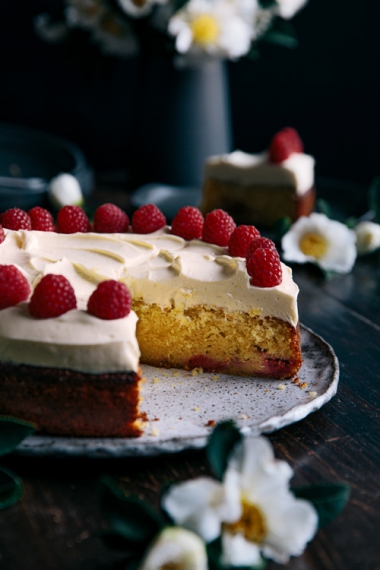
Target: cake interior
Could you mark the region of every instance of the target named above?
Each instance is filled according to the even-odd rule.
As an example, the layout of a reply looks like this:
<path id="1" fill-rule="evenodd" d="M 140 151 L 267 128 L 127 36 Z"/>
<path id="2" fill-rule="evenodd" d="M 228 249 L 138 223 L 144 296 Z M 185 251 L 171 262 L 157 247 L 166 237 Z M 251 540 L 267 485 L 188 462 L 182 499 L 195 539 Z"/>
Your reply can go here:
<path id="1" fill-rule="evenodd" d="M 314 210 L 315 200 L 315 188 L 311 188 L 301 196 L 297 195 L 293 186 L 278 186 L 274 187 L 262 184 L 248 185 L 241 185 L 232 181 L 227 181 L 210 178 L 205 180 L 203 188 L 203 196 L 200 208 L 204 214 L 209 212 L 216 208 L 224 209 L 232 216 L 237 224 L 250 223 L 262 227 L 271 227 L 280 217 L 288 217 L 293 221 L 303 215 L 308 215 Z"/>
<path id="2" fill-rule="evenodd" d="M 140 300 L 135 300 L 133 306 L 139 318 L 136 332 L 141 352 L 141 362 L 160 367 L 175 367 L 189 369 L 200 367 L 206 372 L 219 372 L 247 376 L 269 377 L 275 379 L 283 379 L 293 377 L 301 367 L 300 338 L 299 331 L 288 323 L 272 317 L 261 317 L 253 311 L 248 312 L 236 311 L 229 313 L 219 308 L 212 308 L 200 305 L 183 311 L 177 308 L 162 309 L 156 305 L 148 305 Z"/>

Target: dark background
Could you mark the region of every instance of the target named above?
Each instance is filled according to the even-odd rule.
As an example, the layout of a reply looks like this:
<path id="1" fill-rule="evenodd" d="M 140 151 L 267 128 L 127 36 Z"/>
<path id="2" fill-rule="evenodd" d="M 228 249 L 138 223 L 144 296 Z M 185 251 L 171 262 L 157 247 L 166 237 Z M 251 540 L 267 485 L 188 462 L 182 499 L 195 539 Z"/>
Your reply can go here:
<path id="1" fill-rule="evenodd" d="M 229 64 L 234 140 L 234 146 L 249 152 L 261 151 L 266 148 L 272 135 L 283 126 L 292 125 L 298 129 L 304 141 L 306 152 L 315 155 L 317 162 L 317 175 L 342 179 L 367 186 L 374 176 L 380 174 L 379 155 L 379 98 L 380 94 L 378 29 L 380 11 L 379 4 L 373 0 L 363 0 L 359 3 L 348 0 L 310 0 L 308 5 L 292 20 L 299 39 L 299 47 L 294 50 L 267 45 L 261 46 L 261 58 L 255 61 L 245 60 Z M 55 2 L 22 0 L 0 1 L 0 121 L 32 126 L 65 136 L 78 143 L 95 170 L 130 168 L 129 160 L 134 148 L 134 111 L 138 96 L 136 87 L 138 70 L 137 61 L 102 60 L 91 47 L 69 51 L 66 46 L 46 44 L 36 37 L 33 30 L 33 17 Z"/>

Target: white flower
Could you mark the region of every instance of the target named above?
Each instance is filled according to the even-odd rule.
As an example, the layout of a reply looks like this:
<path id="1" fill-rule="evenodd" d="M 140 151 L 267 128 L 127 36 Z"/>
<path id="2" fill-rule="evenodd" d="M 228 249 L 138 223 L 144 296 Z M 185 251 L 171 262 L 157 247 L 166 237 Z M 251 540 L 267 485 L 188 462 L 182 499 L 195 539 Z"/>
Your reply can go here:
<path id="1" fill-rule="evenodd" d="M 246 54 L 250 48 L 253 29 L 238 13 L 236 5 L 229 0 L 217 0 L 213 3 L 209 0 L 188 0 L 190 1 L 169 20 L 168 30 L 171 35 L 176 36 L 175 46 L 179 53 L 191 52 L 195 54 L 204 54 L 222 57 L 237 58 Z"/>
<path id="2" fill-rule="evenodd" d="M 107 12 L 107 10 L 102 0 L 66 0 L 67 6 L 65 13 L 68 25 L 72 27 L 78 27 L 86 29 L 92 29 L 96 27 L 102 18 Z"/>
<path id="3" fill-rule="evenodd" d="M 48 197 L 54 207 L 58 208 L 58 209 L 66 205 L 83 205 L 83 197 L 80 185 L 77 179 L 73 175 L 66 173 L 62 173 L 53 178 L 50 183 L 48 193 Z"/>
<path id="4" fill-rule="evenodd" d="M 308 0 L 276 0 L 277 4 L 277 8 L 276 13 L 280 16 L 285 19 L 290 19 L 306 4 Z"/>
<path id="5" fill-rule="evenodd" d="M 289 489 L 289 481 L 292 475 L 292 470 L 286 462 L 276 460 L 270 442 L 262 437 L 257 438 L 246 438 L 235 447 L 231 455 L 223 482 L 205 485 L 205 478 L 175 485 L 163 499 L 163 506 L 175 522 L 196 531 L 207 542 L 214 540 L 220 532 L 222 536 L 222 561 L 225 565 L 236 566 L 248 566 L 259 563 L 262 555 L 285 564 L 291 555 L 300 555 L 316 532 L 318 521 L 318 516 L 314 508 L 309 502 L 295 498 Z M 209 532 L 209 523 L 213 528 L 213 532 Z"/>
<path id="6" fill-rule="evenodd" d="M 129 22 L 121 16 L 115 12 L 109 11 L 100 21 L 97 27 L 92 30 L 92 39 L 99 44 L 101 49 L 105 54 L 123 57 L 129 57 L 137 54 L 139 50 L 139 44 L 136 36 Z"/>
<path id="7" fill-rule="evenodd" d="M 337 221 L 331 220 L 323 214 L 314 213 L 307 217 L 302 217 L 297 220 L 286 234 L 282 237 L 283 258 L 287 261 L 293 261 L 299 263 L 311 262 L 316 264 L 326 271 L 334 271 L 338 273 L 348 273 L 352 268 L 355 262 L 356 256 L 356 236 L 354 231 L 347 228 L 347 226 Z"/>
<path id="8" fill-rule="evenodd" d="M 357 250 L 359 255 L 367 254 L 372 252 L 380 248 L 380 224 L 368 221 L 360 222 L 355 228 L 355 232 L 357 237 Z"/>
<path id="9" fill-rule="evenodd" d="M 207 570 L 207 556 L 204 542 L 201 538 L 191 531 L 182 528 L 172 527 L 168 527 L 161 532 L 156 538 L 145 556 L 139 570 L 161 570 L 169 568 L 180 570 Z"/>

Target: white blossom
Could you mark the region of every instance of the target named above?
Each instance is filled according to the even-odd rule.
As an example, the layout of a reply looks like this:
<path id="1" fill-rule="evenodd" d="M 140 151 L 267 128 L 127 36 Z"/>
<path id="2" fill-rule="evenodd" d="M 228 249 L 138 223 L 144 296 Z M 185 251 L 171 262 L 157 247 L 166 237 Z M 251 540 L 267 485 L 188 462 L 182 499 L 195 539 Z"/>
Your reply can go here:
<path id="1" fill-rule="evenodd" d="M 362 255 L 370 253 L 380 248 L 380 225 L 374 222 L 368 221 L 364 221 L 355 226 L 355 231 L 357 239 L 357 251 L 359 255 Z"/>
<path id="2" fill-rule="evenodd" d="M 147 552 L 138 570 L 162 570 L 168 568 L 175 568 L 179 570 L 208 570 L 207 557 L 205 544 L 199 536 L 188 530 L 176 527 L 167 527 L 158 535 Z"/>
<path id="3" fill-rule="evenodd" d="M 62 173 L 53 178 L 50 182 L 48 193 L 48 197 L 53 206 L 58 209 L 66 205 L 77 205 L 81 206 L 83 203 L 83 197 L 81 187 L 77 179 L 72 175 L 68 173 Z"/>
<path id="4" fill-rule="evenodd" d="M 237 58 L 246 54 L 250 48 L 253 30 L 251 26 L 239 14 L 237 5 L 229 0 L 190 0 L 185 6 L 173 15 L 169 21 L 168 28 L 169 33 L 176 37 L 175 44 L 177 51 L 182 54 L 187 53 L 203 54 L 220 57 Z"/>
<path id="5" fill-rule="evenodd" d="M 303 216 L 296 221 L 282 239 L 283 257 L 285 261 L 291 261 L 299 263 L 313 262 L 326 271 L 333 271 L 344 274 L 350 272 L 356 260 L 356 237 L 355 232 L 342 223 L 328 218 L 324 214 L 314 213 L 307 217 Z"/>
<path id="6" fill-rule="evenodd" d="M 222 563 L 232 566 L 248 566 L 260 563 L 262 555 L 279 563 L 286 563 L 292 555 L 300 555 L 317 530 L 318 516 L 313 506 L 307 501 L 295 498 L 289 488 L 289 481 L 292 475 L 292 470 L 286 462 L 276 460 L 269 440 L 262 437 L 256 438 L 247 437 L 236 445 L 232 453 L 222 482 L 205 485 L 205 478 L 197 479 L 189 483 L 181 483 L 172 487 L 163 499 L 163 505 L 176 524 L 181 524 L 194 530 L 207 542 L 214 540 L 220 532 L 222 539 Z M 212 521 L 213 532 L 209 532 L 204 520 Z"/>

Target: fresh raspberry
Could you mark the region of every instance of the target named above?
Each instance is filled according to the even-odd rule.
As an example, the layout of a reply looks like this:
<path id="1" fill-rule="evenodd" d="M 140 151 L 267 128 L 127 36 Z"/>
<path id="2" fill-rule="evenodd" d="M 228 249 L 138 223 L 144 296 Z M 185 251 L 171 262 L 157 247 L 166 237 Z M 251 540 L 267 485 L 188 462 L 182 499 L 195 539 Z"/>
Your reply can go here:
<path id="1" fill-rule="evenodd" d="M 227 247 L 231 235 L 235 229 L 236 225 L 232 217 L 226 212 L 220 209 L 216 209 L 206 215 L 203 230 L 202 238 L 204 242 L 216 244 L 223 247 Z"/>
<path id="2" fill-rule="evenodd" d="M 127 231 L 129 226 L 129 219 L 126 213 L 114 204 L 110 203 L 105 203 L 97 208 L 94 214 L 94 218 L 93 231 L 100 233 L 122 233 Z"/>
<path id="3" fill-rule="evenodd" d="M 49 231 L 54 232 L 55 228 L 54 220 L 52 215 L 47 209 L 37 206 L 32 208 L 32 209 L 28 211 L 28 215 L 30 216 L 33 230 L 45 231 Z"/>
<path id="4" fill-rule="evenodd" d="M 74 205 L 66 205 L 60 209 L 57 215 L 57 231 L 60 233 L 69 234 L 79 232 L 85 233 L 89 231 L 90 224 L 87 215 L 81 207 Z"/>
<path id="5" fill-rule="evenodd" d="M 274 163 L 280 163 L 287 159 L 292 153 L 303 153 L 303 143 L 297 131 L 290 127 L 288 127 L 275 134 L 270 144 L 269 151 L 269 160 Z"/>
<path id="6" fill-rule="evenodd" d="M 5 239 L 5 233 L 3 228 L 0 224 L 0 245 Z"/>
<path id="7" fill-rule="evenodd" d="M 249 243 L 255 238 L 260 238 L 260 233 L 256 227 L 247 225 L 241 225 L 236 228 L 231 235 L 228 244 L 228 248 L 230 256 L 239 257 L 245 257 Z"/>
<path id="8" fill-rule="evenodd" d="M 202 234 L 204 222 L 204 217 L 198 208 L 190 206 L 183 206 L 177 213 L 172 222 L 171 233 L 180 237 L 186 240 L 198 239 L 202 238 Z"/>
<path id="9" fill-rule="evenodd" d="M 1 216 L 0 221 L 3 227 L 12 230 L 32 230 L 32 225 L 31 220 L 28 214 L 24 210 L 17 208 L 12 208 L 4 212 Z"/>
<path id="10" fill-rule="evenodd" d="M 113 280 L 107 280 L 100 283 L 97 288 L 92 294 L 89 299 L 87 308 L 89 313 L 101 319 L 110 320 L 126 317 L 130 313 L 132 304 L 130 292 L 127 286 L 123 283 Z"/>
<path id="11" fill-rule="evenodd" d="M 77 304 L 74 290 L 69 281 L 63 275 L 46 274 L 37 285 L 30 300 L 29 307 L 29 312 L 33 317 L 43 319 L 57 317 L 71 310 L 76 308 Z"/>
<path id="12" fill-rule="evenodd" d="M 251 285 L 259 287 L 274 287 L 282 283 L 282 271 L 280 259 L 278 253 L 275 249 L 269 247 L 267 248 L 258 248 L 249 256 L 247 256 L 247 271 L 251 278 Z"/>
<path id="13" fill-rule="evenodd" d="M 246 254 L 246 258 L 250 257 L 254 252 L 256 249 L 261 248 L 269 248 L 276 250 L 276 247 L 274 242 L 268 238 L 264 237 L 257 237 L 257 238 L 252 239 L 247 248 Z"/>
<path id="14" fill-rule="evenodd" d="M 134 213 L 132 217 L 132 226 L 133 232 L 140 234 L 148 234 L 153 232 L 165 226 L 166 224 L 166 219 L 162 212 L 159 209 L 159 208 L 152 204 L 147 204 L 142 206 L 137 210 Z"/>
<path id="15" fill-rule="evenodd" d="M 8 307 L 14 306 L 21 302 L 26 300 L 29 296 L 31 289 L 28 281 L 22 273 L 13 265 L 0 265 L 0 309 L 4 309 Z"/>

